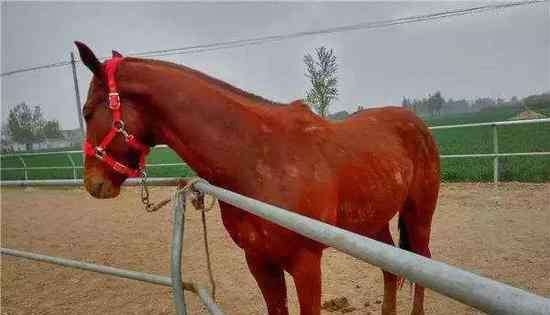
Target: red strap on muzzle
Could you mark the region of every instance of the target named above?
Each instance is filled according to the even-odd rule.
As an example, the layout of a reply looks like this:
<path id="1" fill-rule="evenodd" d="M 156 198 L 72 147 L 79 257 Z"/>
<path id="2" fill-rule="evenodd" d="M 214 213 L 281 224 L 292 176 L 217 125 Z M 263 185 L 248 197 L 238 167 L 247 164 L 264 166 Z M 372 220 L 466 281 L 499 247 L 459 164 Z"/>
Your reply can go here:
<path id="1" fill-rule="evenodd" d="M 121 105 L 115 78 L 116 71 L 118 66 L 124 57 L 114 57 L 107 61 L 105 67 L 109 91 L 108 102 L 108 108 L 111 110 L 113 119 L 112 127 L 102 140 L 99 145 L 94 145 L 86 138 L 83 148 L 85 155 L 95 157 L 107 164 L 115 171 L 129 177 L 137 177 L 143 175 L 145 168 L 145 159 L 150 150 L 149 146 L 142 144 L 132 135 L 126 131 L 124 121 L 122 120 Z M 124 138 L 125 142 L 133 149 L 140 152 L 139 165 L 136 170 L 119 162 L 105 151 L 117 134 L 121 134 Z"/>

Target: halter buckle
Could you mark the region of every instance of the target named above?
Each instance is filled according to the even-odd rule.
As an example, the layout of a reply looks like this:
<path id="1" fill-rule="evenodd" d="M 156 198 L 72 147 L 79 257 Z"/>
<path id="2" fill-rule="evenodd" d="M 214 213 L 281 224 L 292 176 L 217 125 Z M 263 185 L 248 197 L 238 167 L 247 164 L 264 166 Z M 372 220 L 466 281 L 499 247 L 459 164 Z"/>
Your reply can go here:
<path id="1" fill-rule="evenodd" d="M 112 110 L 118 110 L 120 107 L 120 97 L 118 92 L 112 92 L 108 94 L 109 99 L 109 103 L 108 107 Z"/>
<path id="2" fill-rule="evenodd" d="M 95 150 L 95 155 L 99 160 L 103 160 L 105 158 L 106 154 L 106 153 L 105 149 L 99 146 L 97 146 L 93 149 Z"/>

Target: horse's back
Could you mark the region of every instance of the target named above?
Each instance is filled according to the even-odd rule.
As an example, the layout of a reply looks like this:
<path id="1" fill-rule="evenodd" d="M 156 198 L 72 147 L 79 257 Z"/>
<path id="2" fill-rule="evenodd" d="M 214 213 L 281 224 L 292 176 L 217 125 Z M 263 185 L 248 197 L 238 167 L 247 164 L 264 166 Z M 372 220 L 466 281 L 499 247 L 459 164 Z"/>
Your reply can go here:
<path id="1" fill-rule="evenodd" d="M 388 158 L 400 156 L 410 159 L 417 164 L 419 158 L 428 158 L 432 159 L 438 157 L 437 147 L 429 130 L 425 123 L 410 110 L 399 107 L 383 107 L 365 110 L 355 114 L 343 121 L 334 124 L 336 142 L 348 146 L 351 151 L 358 150 L 365 150 L 372 153 L 372 155 L 381 158 L 386 154 Z"/>

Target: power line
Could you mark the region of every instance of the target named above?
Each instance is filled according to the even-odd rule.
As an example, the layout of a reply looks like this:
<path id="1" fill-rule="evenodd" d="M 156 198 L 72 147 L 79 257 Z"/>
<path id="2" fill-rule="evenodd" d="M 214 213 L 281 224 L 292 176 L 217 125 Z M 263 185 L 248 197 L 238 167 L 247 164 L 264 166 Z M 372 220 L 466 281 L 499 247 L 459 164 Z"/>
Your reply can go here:
<path id="1" fill-rule="evenodd" d="M 437 20 L 457 16 L 461 16 L 514 7 L 537 4 L 550 1 L 548 0 L 530 0 L 508 3 L 487 5 L 462 9 L 450 10 L 434 13 L 404 17 L 400 18 L 361 23 L 337 27 L 308 31 L 277 35 L 267 36 L 213 43 L 188 46 L 179 48 L 147 51 L 127 54 L 131 56 L 154 57 L 187 54 L 249 46 L 275 42 L 309 36 L 321 35 L 338 33 L 350 31 L 375 29 L 406 24 Z M 7 76 L 20 73 L 70 65 L 71 61 L 61 61 L 59 62 L 45 65 L 23 68 L 2 73 L 1 76 Z M 106 59 L 110 57 L 105 57 L 101 59 Z"/>
<path id="2" fill-rule="evenodd" d="M 254 45 L 291 39 L 308 36 L 330 34 L 350 31 L 381 28 L 395 25 L 399 25 L 439 19 L 450 17 L 484 12 L 487 11 L 540 3 L 548 1 L 544 0 L 542 1 L 526 1 L 509 3 L 494 5 L 488 5 L 464 9 L 459 9 L 440 12 L 429 14 L 419 15 L 380 21 L 368 22 L 337 27 L 279 35 L 261 37 L 246 39 L 191 46 L 180 48 L 158 50 L 129 54 L 135 56 L 145 56 L 149 57 L 173 55 L 187 53 L 191 53 L 231 48 L 249 45 Z"/>

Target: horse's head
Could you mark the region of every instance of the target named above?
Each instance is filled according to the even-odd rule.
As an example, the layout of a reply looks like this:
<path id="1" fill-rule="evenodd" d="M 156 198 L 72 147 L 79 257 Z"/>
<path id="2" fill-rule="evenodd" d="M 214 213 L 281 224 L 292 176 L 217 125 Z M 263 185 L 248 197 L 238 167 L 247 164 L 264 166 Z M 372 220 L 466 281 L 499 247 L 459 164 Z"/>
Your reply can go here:
<path id="1" fill-rule="evenodd" d="M 113 51 L 113 58 L 101 64 L 90 48 L 79 42 L 75 42 L 78 48 L 82 62 L 92 71 L 93 75 L 83 113 L 86 123 L 86 138 L 84 146 L 85 156 L 85 165 L 84 180 L 87 191 L 96 198 L 112 198 L 118 196 L 121 185 L 126 178 L 140 176 L 149 147 L 154 144 L 153 135 L 150 126 L 150 118 L 145 109 L 149 108 L 150 98 L 146 88 L 131 79 L 137 77 L 134 69 L 125 66 L 121 55 Z"/>

